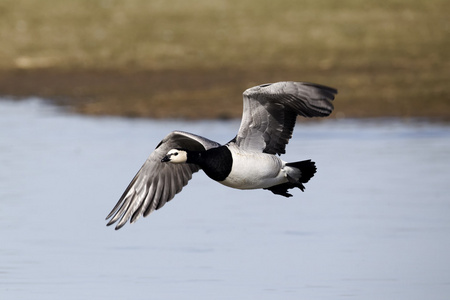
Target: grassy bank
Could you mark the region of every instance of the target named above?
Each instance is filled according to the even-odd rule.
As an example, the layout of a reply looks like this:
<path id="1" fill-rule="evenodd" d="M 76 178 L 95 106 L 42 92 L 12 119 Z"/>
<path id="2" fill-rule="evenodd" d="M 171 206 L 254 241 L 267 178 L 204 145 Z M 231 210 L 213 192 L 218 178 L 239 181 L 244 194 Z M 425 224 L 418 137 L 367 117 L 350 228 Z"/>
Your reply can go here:
<path id="1" fill-rule="evenodd" d="M 48 97 L 83 113 L 159 117 L 238 117 L 241 113 L 241 92 L 254 84 L 284 80 L 313 81 L 337 87 L 340 91 L 336 104 L 336 115 L 353 117 L 382 116 L 421 116 L 450 118 L 450 22 L 447 15 L 450 5 L 448 1 L 389 0 L 381 2 L 350 0 L 335 1 L 331 0 L 232 1 L 206 0 L 190 1 L 100 0 L 57 1 L 53 0 L 3 0 L 0 4 L 0 94 L 20 97 L 34 95 Z"/>

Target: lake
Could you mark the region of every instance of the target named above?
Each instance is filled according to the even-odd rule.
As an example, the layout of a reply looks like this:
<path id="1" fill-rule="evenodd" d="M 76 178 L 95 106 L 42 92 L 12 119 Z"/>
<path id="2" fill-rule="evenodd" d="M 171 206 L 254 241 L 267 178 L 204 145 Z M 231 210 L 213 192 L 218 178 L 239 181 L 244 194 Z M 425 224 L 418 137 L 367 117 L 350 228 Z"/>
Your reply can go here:
<path id="1" fill-rule="evenodd" d="M 139 168 L 161 139 L 171 130 L 179 129 L 202 135 L 222 143 L 234 138 L 239 126 L 239 120 L 211 121 L 148 120 L 107 117 L 92 117 L 69 114 L 38 99 L 23 101 L 0 100 L 0 299 L 372 299 L 450 299 L 450 125 L 419 120 L 326 120 L 315 122 L 298 122 L 283 159 L 289 161 L 313 159 L 319 171 L 306 186 L 305 192 L 293 190 L 294 197 L 285 198 L 263 190 L 243 191 L 227 188 L 209 179 L 201 172 L 197 173 L 183 191 L 161 209 L 118 231 L 106 226 L 105 218 Z"/>

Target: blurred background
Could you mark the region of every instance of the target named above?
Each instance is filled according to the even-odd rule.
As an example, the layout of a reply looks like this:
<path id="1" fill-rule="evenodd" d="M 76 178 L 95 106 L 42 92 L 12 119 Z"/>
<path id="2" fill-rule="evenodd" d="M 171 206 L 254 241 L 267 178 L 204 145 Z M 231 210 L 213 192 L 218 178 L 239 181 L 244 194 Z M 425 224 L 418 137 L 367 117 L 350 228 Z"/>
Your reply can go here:
<path id="1" fill-rule="evenodd" d="M 259 84 L 284 80 L 317 82 L 338 88 L 340 93 L 335 112 L 335 117 L 450 117 L 450 90 L 448 82 L 450 71 L 450 41 L 449 0 L 389 0 L 383 1 L 337 0 L 257 0 L 198 0 L 194 1 L 98 0 L 59 1 L 49 0 L 1 0 L 0 5 L 0 94 L 12 96 L 42 96 L 76 111 L 89 114 L 184 118 L 235 118 L 241 115 L 241 94 L 246 88 Z"/>
<path id="2" fill-rule="evenodd" d="M 168 299 L 337 299 L 448 300 L 450 293 L 450 87 L 450 1 L 446 0 L 229 0 L 72 0 L 0 0 L 0 299 Z M 142 164 L 161 139 L 171 130 L 182 129 L 225 144 L 237 134 L 242 110 L 242 92 L 253 85 L 284 80 L 314 82 L 338 88 L 334 112 L 329 118 L 297 124 L 283 161 L 315 160 L 318 170 L 303 192 L 295 190 L 292 198 L 284 198 L 263 190 L 242 191 L 224 187 L 198 172 L 180 194 L 152 215 L 116 232 L 104 220 Z"/>

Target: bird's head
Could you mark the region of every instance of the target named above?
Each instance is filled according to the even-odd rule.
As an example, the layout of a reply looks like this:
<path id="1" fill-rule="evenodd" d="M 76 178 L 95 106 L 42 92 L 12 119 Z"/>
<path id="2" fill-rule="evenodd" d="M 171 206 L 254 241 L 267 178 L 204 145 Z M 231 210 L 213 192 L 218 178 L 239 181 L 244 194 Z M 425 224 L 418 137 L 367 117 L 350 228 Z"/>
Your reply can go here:
<path id="1" fill-rule="evenodd" d="M 181 163 L 185 163 L 187 160 L 187 153 L 185 150 L 177 149 L 172 149 L 167 152 L 167 154 L 162 158 L 161 162 Z"/>

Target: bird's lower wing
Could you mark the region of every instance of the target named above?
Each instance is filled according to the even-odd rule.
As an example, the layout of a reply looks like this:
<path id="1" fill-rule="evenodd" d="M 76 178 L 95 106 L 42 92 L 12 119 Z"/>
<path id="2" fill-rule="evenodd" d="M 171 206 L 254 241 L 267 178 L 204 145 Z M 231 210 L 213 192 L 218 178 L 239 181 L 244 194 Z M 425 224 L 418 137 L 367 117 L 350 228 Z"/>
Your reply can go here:
<path id="1" fill-rule="evenodd" d="M 124 226 L 129 219 L 131 223 L 136 221 L 141 215 L 146 216 L 155 210 L 159 209 L 167 202 L 174 198 L 175 195 L 180 192 L 192 177 L 193 173 L 199 171 L 199 166 L 192 164 L 174 164 L 161 162 L 161 160 L 171 148 L 182 148 L 194 150 L 204 150 L 219 146 L 219 144 L 199 136 L 184 132 L 178 131 L 174 131 L 164 138 L 152 153 L 137 173 L 124 192 L 115 206 L 105 219 L 109 219 L 108 226 L 118 222 L 116 226 L 116 230 Z"/>

